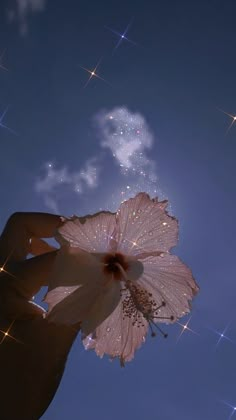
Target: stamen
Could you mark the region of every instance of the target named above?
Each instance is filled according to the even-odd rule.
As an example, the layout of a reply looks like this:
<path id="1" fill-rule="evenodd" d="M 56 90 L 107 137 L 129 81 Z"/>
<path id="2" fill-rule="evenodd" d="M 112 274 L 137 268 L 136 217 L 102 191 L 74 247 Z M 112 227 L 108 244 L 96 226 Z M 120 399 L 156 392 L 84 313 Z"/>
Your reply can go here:
<path id="1" fill-rule="evenodd" d="M 125 366 L 125 360 L 123 356 L 121 354 L 119 361 L 120 359 L 120 365 L 123 369 Z"/>
<path id="2" fill-rule="evenodd" d="M 164 338 L 168 338 L 168 334 L 163 331 L 154 321 L 154 319 L 160 319 L 173 320 L 174 318 L 173 316 L 167 317 L 159 316 L 158 313 L 161 308 L 166 306 L 166 302 L 164 300 L 158 307 L 155 301 L 152 297 L 152 293 L 150 293 L 138 286 L 128 278 L 126 273 L 122 266 L 117 262 L 116 264 L 120 271 L 124 279 L 126 287 L 121 289 L 121 293 L 129 291 L 129 295 L 124 298 L 123 303 L 123 309 L 124 317 L 126 316 L 132 319 L 132 325 L 137 327 L 144 326 L 144 319 L 148 322 L 152 337 L 156 336 L 154 329 L 154 327 L 161 333 Z"/>
<path id="3" fill-rule="evenodd" d="M 154 332 L 152 327 L 154 327 L 161 333 L 164 338 L 167 338 L 168 336 L 168 334 L 163 331 L 160 327 L 151 320 L 148 320 L 149 326 L 151 330 L 151 336 L 154 337 L 156 336 L 156 333 Z"/>
<path id="4" fill-rule="evenodd" d="M 155 337 L 156 335 L 156 334 L 153 330 L 152 325 L 150 321 L 148 321 L 150 329 L 151 329 L 151 337 Z"/>
<path id="5" fill-rule="evenodd" d="M 173 321 L 174 320 L 174 316 L 172 315 L 169 317 L 155 316 L 154 315 L 153 319 L 164 319 Z"/>

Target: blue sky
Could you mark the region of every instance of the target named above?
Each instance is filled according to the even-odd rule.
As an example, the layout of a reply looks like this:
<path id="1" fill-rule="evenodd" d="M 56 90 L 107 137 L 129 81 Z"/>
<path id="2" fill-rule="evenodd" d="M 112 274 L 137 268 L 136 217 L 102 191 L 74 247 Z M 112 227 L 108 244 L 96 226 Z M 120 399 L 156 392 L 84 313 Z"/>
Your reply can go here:
<path id="1" fill-rule="evenodd" d="M 0 48 L 1 64 L 0 73 L 0 112 L 8 111 L 0 122 L 16 132 L 0 126 L 1 162 L 1 195 L 0 228 L 14 211 L 57 211 L 66 215 L 76 214 L 80 215 L 106 208 L 114 210 L 121 200 L 143 190 L 170 200 L 170 210 L 180 221 L 180 241 L 174 252 L 190 266 L 201 290 L 193 303 L 192 317 L 188 326 L 198 334 L 187 331 L 176 342 L 182 329 L 179 324 L 167 328 L 169 335 L 167 341 L 161 338 L 151 339 L 137 352 L 134 360 L 123 369 L 116 363 L 83 350 L 79 336 L 72 349 L 64 377 L 54 400 L 42 420 L 78 419 L 89 420 L 93 418 L 141 420 L 145 417 L 161 420 L 228 420 L 236 403 L 235 385 L 236 381 L 235 238 L 236 124 L 226 133 L 232 119 L 220 110 L 236 115 L 235 58 L 236 31 L 235 26 L 236 5 L 234 1 L 127 1 L 95 1 L 85 2 L 58 0 L 54 2 L 28 0 L 26 9 L 22 8 L 23 1 L 5 1 L 1 4 L 0 23 L 1 31 Z M 125 134 L 123 148 L 114 150 L 105 116 L 116 113 L 121 125 L 133 118 L 137 128 L 143 126 L 140 143 L 130 162 L 126 161 L 126 144 L 131 138 Z M 109 28 L 122 33 L 131 21 L 127 37 L 134 42 L 124 41 L 115 49 L 119 38 Z M 104 80 L 94 77 L 84 89 L 89 75 L 82 67 L 92 70 L 100 60 L 97 74 Z M 219 335 L 228 325 L 225 336 L 217 345 Z"/>

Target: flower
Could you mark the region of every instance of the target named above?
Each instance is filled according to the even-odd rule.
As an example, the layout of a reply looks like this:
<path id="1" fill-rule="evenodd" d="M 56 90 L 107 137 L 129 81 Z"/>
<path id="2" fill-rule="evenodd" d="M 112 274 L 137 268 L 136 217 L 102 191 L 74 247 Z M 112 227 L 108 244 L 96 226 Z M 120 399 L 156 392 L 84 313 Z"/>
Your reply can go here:
<path id="1" fill-rule="evenodd" d="M 190 311 L 189 302 L 198 291 L 198 287 L 193 278 L 190 269 L 176 256 L 168 252 L 177 244 L 178 225 L 176 219 L 166 212 L 167 202 L 151 199 L 146 193 L 139 193 L 134 197 L 122 203 L 116 214 L 105 212 L 83 218 L 74 217 L 59 228 L 57 239 L 62 246 L 57 256 L 46 300 L 49 305 L 48 319 L 54 322 L 72 324 L 80 322 L 86 349 L 94 349 L 99 356 L 107 355 L 120 358 L 121 364 L 132 359 L 135 351 L 144 341 L 150 327 L 152 337 L 155 335 L 155 329 L 165 335 L 156 323 L 172 323 Z"/>

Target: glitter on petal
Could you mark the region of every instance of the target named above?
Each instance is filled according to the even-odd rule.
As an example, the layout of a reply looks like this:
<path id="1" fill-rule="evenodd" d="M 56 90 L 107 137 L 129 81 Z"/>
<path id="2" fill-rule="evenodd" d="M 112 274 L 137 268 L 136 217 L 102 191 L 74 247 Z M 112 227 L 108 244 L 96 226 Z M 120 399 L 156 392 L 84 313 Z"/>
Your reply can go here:
<path id="1" fill-rule="evenodd" d="M 139 193 L 135 197 L 123 202 L 116 213 L 103 212 L 82 218 L 74 217 L 59 228 L 57 238 L 63 249 L 58 253 L 47 297 L 49 305 L 49 320 L 54 322 L 72 324 L 80 321 L 85 349 L 94 349 L 99 356 L 106 354 L 113 358 L 119 358 L 121 365 L 133 358 L 135 352 L 145 340 L 148 330 L 153 338 L 157 333 L 167 336 L 157 324 L 162 323 L 173 323 L 191 311 L 190 302 L 199 289 L 193 278 L 191 271 L 176 255 L 170 255 L 169 250 L 177 244 L 178 226 L 177 220 L 166 212 L 167 202 L 151 198 L 145 193 Z"/>

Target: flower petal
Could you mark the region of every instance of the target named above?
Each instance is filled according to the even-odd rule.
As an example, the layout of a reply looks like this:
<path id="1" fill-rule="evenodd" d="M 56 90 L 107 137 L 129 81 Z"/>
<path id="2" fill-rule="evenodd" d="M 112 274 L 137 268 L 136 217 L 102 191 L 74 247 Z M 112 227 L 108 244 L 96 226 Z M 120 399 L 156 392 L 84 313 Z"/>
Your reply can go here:
<path id="1" fill-rule="evenodd" d="M 71 286 L 67 287 L 63 286 L 61 287 L 57 287 L 53 289 L 49 292 L 47 292 L 46 297 L 45 295 L 44 302 L 46 302 L 48 305 L 48 309 L 47 313 L 50 313 L 54 306 L 64 299 L 80 287 L 81 286 Z"/>
<path id="2" fill-rule="evenodd" d="M 166 213 L 165 208 L 168 202 L 158 202 L 157 199 L 151 200 L 149 196 L 145 193 L 140 193 L 122 204 L 121 205 L 117 213 L 117 225 L 118 223 L 116 238 L 118 245 L 118 250 L 126 254 L 137 255 L 141 253 L 151 253 L 159 251 L 167 251 L 171 248 L 176 245 L 177 241 L 178 227 L 177 220 Z"/>
<path id="3" fill-rule="evenodd" d="M 112 281 L 107 284 L 107 286 L 102 288 L 96 298 L 96 300 L 92 306 L 91 304 L 91 308 L 87 316 L 84 320 L 81 325 L 81 329 L 82 333 L 86 336 L 92 333 L 116 308 L 120 301 L 121 287 L 120 282 L 116 281 Z"/>
<path id="4" fill-rule="evenodd" d="M 114 246 L 113 241 L 114 243 L 113 235 L 115 227 L 115 215 L 109 212 L 101 212 L 94 215 L 81 218 L 75 216 L 70 220 L 66 221 L 63 226 L 58 229 L 58 233 L 56 238 L 60 244 L 69 243 L 71 247 L 78 247 L 88 252 L 106 252 Z"/>
<path id="5" fill-rule="evenodd" d="M 144 268 L 144 273 L 141 278 L 139 278 L 137 282 L 150 293 L 157 304 L 157 306 L 161 306 L 164 301 L 166 305 L 159 309 L 158 316 L 163 317 L 154 319 L 155 322 L 163 322 L 167 323 L 171 322 L 170 317 L 174 316 L 174 321 L 183 316 L 190 311 L 190 306 L 189 302 L 198 291 L 199 289 L 194 280 L 190 269 L 176 256 L 167 253 L 157 257 L 150 256 L 143 260 L 142 261 Z"/>
<path id="6" fill-rule="evenodd" d="M 53 322 L 57 324 L 61 324 L 72 325 L 81 322 L 88 314 L 90 308 L 94 303 L 96 301 L 97 295 L 99 292 L 97 287 L 91 287 L 91 284 L 84 286 L 80 286 L 72 293 L 68 295 L 63 297 L 62 288 L 57 288 L 52 291 L 53 293 L 62 295 L 62 299 L 59 303 L 55 304 L 49 309 L 47 317 L 48 321 Z M 50 293 L 49 294 L 49 298 L 51 301 Z"/>
<path id="7" fill-rule="evenodd" d="M 101 253 L 99 257 L 88 253 L 78 248 L 68 246 L 64 246 L 58 253 L 55 262 L 48 291 L 45 300 L 49 305 L 48 316 L 48 320 L 56 323 L 72 325 L 76 323 L 81 322 L 82 331 L 89 334 L 112 313 L 120 301 L 120 282 L 114 281 L 112 277 L 104 274 Z"/>
<path id="8" fill-rule="evenodd" d="M 110 282 L 105 286 L 102 284 L 96 284 L 95 286 L 90 283 L 77 288 L 74 292 L 57 304 L 53 308 L 47 317 L 49 321 L 60 324 L 72 325 L 81 322 L 81 329 L 84 334 L 88 335 L 94 331 L 114 310 L 120 301 L 120 284 L 117 282 Z"/>
<path id="9" fill-rule="evenodd" d="M 137 350 L 145 340 L 148 329 L 148 324 L 146 320 L 144 320 L 143 325 L 139 327 L 132 325 L 132 319 L 123 316 L 123 311 L 122 300 L 109 317 L 98 327 L 93 335 L 85 338 L 83 342 L 86 349 L 94 349 L 97 355 L 101 357 L 106 354 L 113 358 L 117 357 L 120 358 L 121 363 L 132 360 L 134 356 L 135 350 Z"/>
<path id="10" fill-rule="evenodd" d="M 63 286 L 68 287 L 72 286 L 81 285 L 92 279 L 96 280 L 97 277 L 102 275 L 101 264 L 100 260 L 91 254 L 82 250 L 79 248 L 67 246 L 61 246 L 63 247 L 59 250 L 55 259 L 50 277 L 49 282 L 48 292 L 58 287 Z"/>
<path id="11" fill-rule="evenodd" d="M 57 255 L 54 263 L 49 283 L 48 291 L 44 300 L 49 305 L 48 314 L 52 311 L 54 307 L 83 285 L 88 284 L 87 288 L 79 292 L 80 295 L 89 290 L 94 288 L 94 292 L 90 292 L 92 297 L 93 295 L 102 282 L 104 282 L 104 276 L 102 272 L 102 266 L 99 260 L 90 254 L 78 248 L 67 246 L 62 246 Z M 65 314 L 66 318 L 69 315 Z M 60 308 L 63 307 L 61 304 Z"/>

